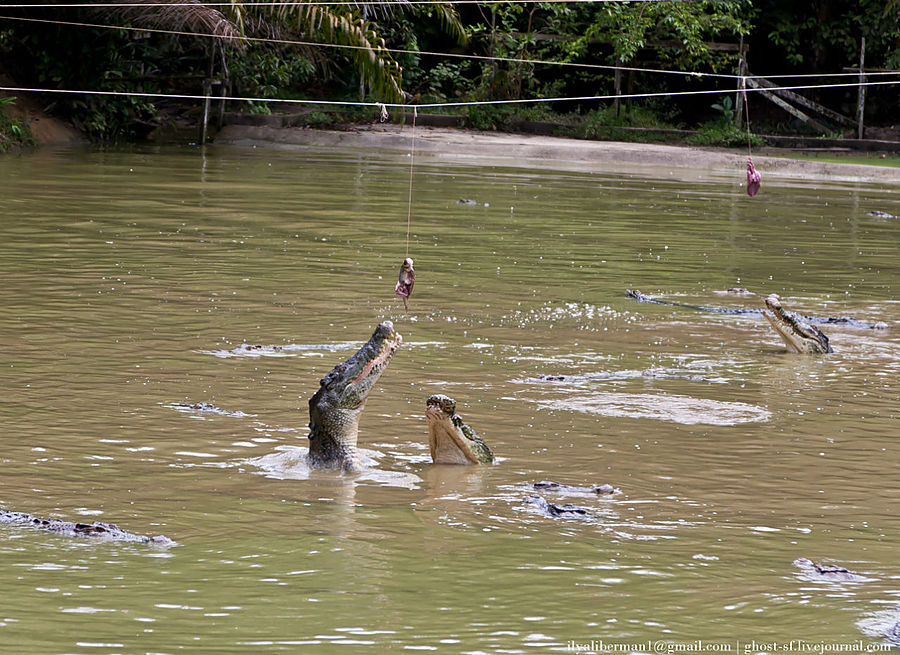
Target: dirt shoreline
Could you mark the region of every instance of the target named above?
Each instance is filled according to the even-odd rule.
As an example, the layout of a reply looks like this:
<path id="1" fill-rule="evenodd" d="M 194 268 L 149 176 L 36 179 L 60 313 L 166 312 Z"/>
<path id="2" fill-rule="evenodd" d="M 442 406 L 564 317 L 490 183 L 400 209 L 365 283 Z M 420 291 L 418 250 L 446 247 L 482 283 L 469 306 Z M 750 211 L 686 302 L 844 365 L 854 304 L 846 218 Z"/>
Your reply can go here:
<path id="1" fill-rule="evenodd" d="M 581 140 L 557 137 L 477 131 L 461 129 L 417 126 L 415 130 L 415 154 L 460 161 L 474 158 L 492 160 L 499 165 L 516 166 L 534 166 L 538 163 L 545 167 L 585 170 L 610 164 L 624 164 L 661 168 L 680 178 L 720 172 L 732 175 L 745 169 L 747 156 L 744 151 L 640 143 Z M 227 125 L 216 135 L 215 144 L 233 144 L 265 142 L 289 146 L 366 149 L 410 152 L 412 127 L 389 124 L 359 125 L 343 130 L 335 130 L 239 125 Z M 799 160 L 756 153 L 752 160 L 763 175 L 772 174 L 780 177 L 815 178 L 900 184 L 900 168 Z"/>

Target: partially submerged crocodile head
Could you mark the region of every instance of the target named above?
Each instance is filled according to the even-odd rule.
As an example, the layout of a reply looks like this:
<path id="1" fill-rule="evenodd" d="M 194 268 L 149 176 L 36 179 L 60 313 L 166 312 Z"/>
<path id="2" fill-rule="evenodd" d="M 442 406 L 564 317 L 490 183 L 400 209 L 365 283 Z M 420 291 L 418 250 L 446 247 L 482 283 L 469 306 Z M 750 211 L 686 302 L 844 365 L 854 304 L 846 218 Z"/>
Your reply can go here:
<path id="1" fill-rule="evenodd" d="M 381 374 L 385 371 L 402 340 L 390 321 L 385 321 L 378 325 L 369 341 L 353 356 L 330 371 L 320 382 L 320 388 L 309 401 L 310 421 L 310 433 L 309 462 L 311 466 L 355 471 L 361 467 L 357 447 L 358 424 L 368 396 Z"/>
<path id="2" fill-rule="evenodd" d="M 491 463 L 494 457 L 490 448 L 473 429 L 468 426 L 456 412 L 456 401 L 447 396 L 438 394 L 430 396 L 426 403 L 426 417 L 429 429 L 429 443 L 432 460 L 438 464 L 468 464 Z"/>
<path id="3" fill-rule="evenodd" d="M 806 321 L 799 314 L 783 309 L 778 294 L 770 294 L 765 301 L 767 309 L 761 312 L 778 333 L 787 346 L 789 351 L 800 353 L 829 353 L 834 352 L 830 346 L 828 337 L 820 330 Z"/>

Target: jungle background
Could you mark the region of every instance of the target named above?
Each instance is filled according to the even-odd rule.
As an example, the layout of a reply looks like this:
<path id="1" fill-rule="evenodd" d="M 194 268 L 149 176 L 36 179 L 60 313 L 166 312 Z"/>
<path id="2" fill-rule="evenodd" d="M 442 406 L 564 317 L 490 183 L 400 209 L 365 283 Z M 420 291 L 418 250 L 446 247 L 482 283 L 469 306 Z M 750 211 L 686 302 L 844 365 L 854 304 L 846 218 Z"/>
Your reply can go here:
<path id="1" fill-rule="evenodd" d="M 209 4 L 178 0 L 62 7 L 48 2 L 0 7 L 0 72 L 12 87 L 199 95 L 215 80 L 229 95 L 255 99 L 229 102 L 229 111 L 264 114 L 285 109 L 276 98 L 409 104 L 579 97 L 612 94 L 617 85 L 614 70 L 535 64 L 531 60 L 711 73 L 739 74 L 740 48 L 746 48 L 748 72 L 765 76 L 845 72 L 859 65 L 861 40 L 865 39 L 865 69 L 872 71 L 900 70 L 900 0 L 751 0 L 631 2 L 372 3 L 274 5 L 256 1 Z M 618 81 L 623 93 L 658 93 L 663 95 L 620 103 L 589 101 L 493 105 L 455 109 L 473 129 L 505 129 L 522 119 L 553 121 L 571 126 L 570 135 L 588 138 L 620 137 L 610 127 L 690 128 L 699 131 L 699 144 L 746 143 L 747 135 L 735 111 L 735 79 L 625 71 Z M 199 102 L 155 97 L 49 93 L 37 96 L 44 109 L 69 121 L 94 141 L 139 139 L 158 127 L 199 121 Z M 900 112 L 900 94 L 895 83 L 867 89 L 866 123 L 873 126 L 891 126 Z M 815 132 L 769 104 L 753 98 L 754 132 Z M 857 86 L 803 90 L 804 95 L 850 117 L 856 112 Z M 0 90 L 0 149 L 29 139 L 27 123 L 2 114 L 14 94 Z M 340 113 L 340 120 L 371 120 L 376 113 L 369 107 Z M 338 121 L 334 112 L 310 110 L 306 118 L 311 125 Z M 814 85 L 856 80 L 812 77 L 783 81 Z M 723 94 L 667 96 L 674 93 L 718 89 Z"/>

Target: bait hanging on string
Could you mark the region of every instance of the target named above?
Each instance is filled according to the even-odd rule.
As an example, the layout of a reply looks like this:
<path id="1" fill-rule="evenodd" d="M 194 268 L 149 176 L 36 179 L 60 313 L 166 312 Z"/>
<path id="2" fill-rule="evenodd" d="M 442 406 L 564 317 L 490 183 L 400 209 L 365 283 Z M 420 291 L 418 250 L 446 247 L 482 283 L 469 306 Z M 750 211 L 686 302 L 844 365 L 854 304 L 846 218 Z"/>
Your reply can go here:
<path id="1" fill-rule="evenodd" d="M 756 195 L 760 189 L 761 183 L 761 177 L 760 173 L 756 171 L 752 162 L 752 160 L 748 155 L 747 166 L 747 185 L 746 190 L 748 195 L 752 197 Z"/>
<path id="2" fill-rule="evenodd" d="M 413 267 L 413 261 L 411 257 L 406 257 L 401 266 L 399 274 L 399 279 L 395 287 L 395 294 L 403 298 L 404 306 L 405 310 L 408 311 L 408 300 L 413 291 L 415 280 L 415 271 Z"/>
<path id="3" fill-rule="evenodd" d="M 743 102 L 745 113 L 747 136 L 748 151 L 747 168 L 747 182 L 746 191 L 749 197 L 753 197 L 759 192 L 761 185 L 761 174 L 755 170 L 752 160 L 752 146 L 751 148 L 752 137 L 749 114 L 749 104 L 746 91 L 746 77 L 741 77 L 741 91 L 743 95 Z M 744 63 L 742 59 L 741 64 L 743 70 Z"/>
<path id="4" fill-rule="evenodd" d="M 414 287 L 415 279 L 415 271 L 413 265 L 413 259 L 409 257 L 409 245 L 411 213 L 415 151 L 415 134 L 417 109 L 413 106 L 412 133 L 410 155 L 409 184 L 406 241 L 406 256 L 401 266 L 398 281 L 395 287 L 395 294 L 403 298 L 404 308 L 408 314 L 408 303 Z"/>

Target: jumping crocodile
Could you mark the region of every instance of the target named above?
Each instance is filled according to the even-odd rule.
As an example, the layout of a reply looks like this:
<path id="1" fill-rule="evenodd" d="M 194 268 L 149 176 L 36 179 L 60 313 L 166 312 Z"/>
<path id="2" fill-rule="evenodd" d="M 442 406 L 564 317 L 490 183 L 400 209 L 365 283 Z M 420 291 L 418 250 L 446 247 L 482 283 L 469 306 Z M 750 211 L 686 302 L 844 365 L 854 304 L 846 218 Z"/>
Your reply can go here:
<path id="1" fill-rule="evenodd" d="M 474 430 L 464 422 L 456 412 L 456 401 L 448 396 L 439 394 L 430 396 L 426 402 L 426 415 L 429 431 L 429 446 L 433 462 L 437 464 L 467 464 L 492 463 L 494 459 L 493 451 Z"/>
<path id="2" fill-rule="evenodd" d="M 806 321 L 801 315 L 784 309 L 777 294 L 770 294 L 765 301 L 767 308 L 761 312 L 786 344 L 789 350 L 798 353 L 829 353 L 833 352 L 827 336 L 820 330 Z"/>
<path id="3" fill-rule="evenodd" d="M 369 394 L 377 381 L 388 366 L 395 352 L 402 343 L 402 337 L 396 332 L 391 321 L 384 321 L 378 325 L 369 341 L 355 354 L 346 361 L 334 367 L 320 382 L 320 388 L 309 401 L 310 427 L 308 460 L 311 467 L 341 469 L 347 472 L 359 471 L 361 467 L 357 444 L 359 420 Z"/>
<path id="4" fill-rule="evenodd" d="M 91 523 L 78 523 L 54 519 L 42 519 L 26 513 L 0 510 L 0 523 L 28 525 L 40 529 L 67 536 L 85 537 L 146 544 L 157 546 L 168 547 L 176 545 L 174 541 L 162 535 L 152 536 L 141 535 L 129 532 L 120 528 L 114 524 L 96 521 Z"/>
<path id="5" fill-rule="evenodd" d="M 732 308 L 712 306 L 694 305 L 652 298 L 636 290 L 626 289 L 626 295 L 638 301 L 677 307 L 707 312 L 734 315 L 761 315 L 764 311 L 759 308 Z M 811 316 L 798 316 L 808 323 L 813 324 L 836 324 L 865 329 L 887 329 L 888 325 L 884 322 L 869 323 L 845 316 L 833 317 Z"/>

